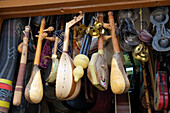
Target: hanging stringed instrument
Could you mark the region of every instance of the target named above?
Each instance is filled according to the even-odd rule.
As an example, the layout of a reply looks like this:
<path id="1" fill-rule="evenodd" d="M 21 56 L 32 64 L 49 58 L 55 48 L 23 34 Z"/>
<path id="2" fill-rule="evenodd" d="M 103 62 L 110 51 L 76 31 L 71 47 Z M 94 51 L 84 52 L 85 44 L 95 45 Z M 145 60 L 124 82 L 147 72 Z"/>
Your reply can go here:
<path id="1" fill-rule="evenodd" d="M 112 92 L 116 94 L 121 94 L 127 92 L 128 92 L 130 85 L 127 75 L 125 72 L 121 58 L 120 49 L 119 50 L 119 45 L 115 32 L 115 28 L 113 14 L 112 12 L 108 12 L 108 16 L 110 25 L 112 38 L 112 42 L 114 50 L 114 54 L 112 60 L 111 70 L 110 81 Z"/>
<path id="2" fill-rule="evenodd" d="M 109 81 L 109 73 L 107 63 L 104 57 L 103 44 L 103 35 L 101 35 L 98 40 L 98 53 L 94 53 L 92 56 L 88 66 L 88 71 L 87 75 L 92 84 L 100 90 L 102 91 L 107 90 Z M 99 14 L 98 21 L 99 23 L 97 24 L 101 25 L 103 21 L 103 14 L 101 11 Z"/>
<path id="3" fill-rule="evenodd" d="M 56 80 L 56 95 L 58 99 L 63 100 L 68 99 L 72 99 L 76 97 L 80 90 L 78 89 L 80 89 L 81 81 L 77 82 L 79 83 L 74 82 L 73 73 L 74 66 L 73 62 L 71 58 L 68 54 L 67 51 L 68 53 L 69 36 L 71 26 L 72 27 L 79 22 L 80 22 L 83 17 L 83 15 L 81 11 L 80 14 L 78 17 L 76 17 L 72 20 L 66 23 L 65 30 L 65 34 L 64 41 L 63 50 L 62 54 L 60 58 L 60 62 L 58 66 L 58 68 Z"/>
<path id="4" fill-rule="evenodd" d="M 51 28 L 50 26 L 49 28 L 44 30 L 45 26 L 45 19 L 44 17 L 41 21 L 40 32 L 39 30 L 38 40 L 37 47 L 35 55 L 34 64 L 31 76 L 29 81 L 25 89 L 25 97 L 28 102 L 33 103 L 38 103 L 42 100 L 43 94 L 43 86 L 41 76 L 40 70 L 38 66 L 39 66 L 40 59 L 40 55 L 42 46 L 42 43 L 43 39 L 48 39 L 53 40 L 53 36 L 51 39 L 51 37 L 47 37 L 47 33 L 44 33 L 44 31 L 48 31 L 52 29 Z"/>
<path id="5" fill-rule="evenodd" d="M 53 83 L 55 81 L 57 73 L 58 67 L 58 61 L 56 53 L 57 51 L 58 41 L 58 37 L 56 37 L 55 40 L 54 51 L 51 58 L 52 61 L 50 61 L 51 66 L 52 64 L 51 68 L 52 66 L 51 71 L 46 81 L 46 82 Z M 52 62 L 52 63 L 51 64 L 51 62 Z"/>
<path id="6" fill-rule="evenodd" d="M 19 70 L 16 84 L 15 88 L 13 101 L 13 105 L 18 106 L 21 104 L 21 100 L 23 88 L 23 84 L 25 72 L 27 60 L 28 46 L 29 37 L 30 27 L 30 22 L 31 16 L 29 19 L 29 23 L 26 27 L 25 25 L 25 28 L 23 40 L 22 52 L 21 57 Z"/>
<path id="7" fill-rule="evenodd" d="M 167 63 L 163 61 L 160 61 L 164 59 L 158 57 L 156 64 L 157 73 L 156 73 L 154 89 L 154 109 L 158 111 L 159 110 L 166 110 L 168 107 L 169 98 L 168 91 L 167 77 L 167 73 L 166 71 L 162 71 L 162 68 L 164 67 L 160 67 L 161 65 L 159 64 L 163 63 Z"/>

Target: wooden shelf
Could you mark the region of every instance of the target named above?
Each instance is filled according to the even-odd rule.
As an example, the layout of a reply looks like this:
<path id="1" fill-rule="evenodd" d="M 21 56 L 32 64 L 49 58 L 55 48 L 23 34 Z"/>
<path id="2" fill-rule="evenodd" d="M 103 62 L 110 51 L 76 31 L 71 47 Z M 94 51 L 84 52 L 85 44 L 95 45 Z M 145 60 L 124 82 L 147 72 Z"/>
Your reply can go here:
<path id="1" fill-rule="evenodd" d="M 170 0 L 0 0 L 0 27 L 3 20 L 3 19 L 12 18 L 23 17 L 42 16 L 52 15 L 65 14 L 78 13 L 80 10 L 84 12 L 91 12 L 102 11 L 115 10 L 126 9 L 137 8 L 150 7 L 161 6 L 170 5 Z"/>
<path id="2" fill-rule="evenodd" d="M 52 15 L 63 14 L 77 13 L 81 10 L 85 12 L 89 12 L 104 11 L 113 10 L 128 9 L 133 8 L 148 7 L 161 6 L 166 5 L 170 5 L 170 0 L 1 0 L 0 3 L 0 17 L 5 18 L 27 17 L 32 16 Z"/>

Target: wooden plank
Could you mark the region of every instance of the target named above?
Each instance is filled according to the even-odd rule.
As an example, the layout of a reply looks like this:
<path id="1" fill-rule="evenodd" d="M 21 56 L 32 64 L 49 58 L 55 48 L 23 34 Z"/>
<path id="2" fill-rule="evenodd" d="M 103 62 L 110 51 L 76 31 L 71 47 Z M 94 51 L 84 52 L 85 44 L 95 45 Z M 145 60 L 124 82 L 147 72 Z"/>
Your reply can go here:
<path id="1" fill-rule="evenodd" d="M 135 8 L 148 7 L 161 6 L 170 5 L 170 0 L 99 0 L 54 0 L 30 0 L 3 0 L 1 1 L 0 2 L 0 17 L 7 18 L 25 17 L 34 16 L 43 16 L 50 15 L 65 14 L 78 13 L 80 10 L 86 12 L 106 11 L 113 10 L 128 9 Z"/>

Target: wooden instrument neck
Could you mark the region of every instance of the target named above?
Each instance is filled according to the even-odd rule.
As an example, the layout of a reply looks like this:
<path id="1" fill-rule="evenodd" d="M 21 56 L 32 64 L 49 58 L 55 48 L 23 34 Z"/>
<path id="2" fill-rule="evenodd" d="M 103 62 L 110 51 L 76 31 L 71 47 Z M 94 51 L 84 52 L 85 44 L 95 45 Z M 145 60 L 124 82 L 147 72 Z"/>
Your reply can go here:
<path id="1" fill-rule="evenodd" d="M 55 39 L 54 52 L 53 54 L 56 55 L 58 43 L 58 37 L 55 38 Z"/>
<path id="2" fill-rule="evenodd" d="M 101 34 L 98 40 L 98 51 L 100 54 L 104 54 L 103 51 L 103 35 Z M 97 22 L 102 23 L 103 21 L 103 12 L 100 12 L 99 15 L 98 19 L 99 21 Z"/>
<path id="3" fill-rule="evenodd" d="M 42 34 L 43 36 L 43 31 L 45 27 L 45 19 L 44 17 L 41 21 L 40 31 L 39 34 L 37 47 L 35 55 L 34 65 L 39 65 L 41 52 L 42 44 L 43 37 Z"/>
<path id="4" fill-rule="evenodd" d="M 113 44 L 114 52 L 114 53 L 118 52 L 119 53 L 120 52 L 119 45 L 115 32 L 115 24 L 113 14 L 111 11 L 109 12 L 108 13 L 109 22 L 111 29 L 112 43 Z"/>
<path id="5" fill-rule="evenodd" d="M 69 36 L 71 26 L 72 27 L 76 24 L 82 20 L 83 16 L 82 12 L 79 13 L 81 14 L 77 17 L 73 17 L 75 18 L 70 21 L 66 23 L 65 30 L 65 34 L 64 41 L 63 50 L 64 52 L 68 52 Z"/>
<path id="6" fill-rule="evenodd" d="M 68 23 L 66 23 L 65 32 L 64 40 L 63 51 L 67 53 L 68 52 L 69 38 L 70 32 L 70 28 L 67 27 Z"/>

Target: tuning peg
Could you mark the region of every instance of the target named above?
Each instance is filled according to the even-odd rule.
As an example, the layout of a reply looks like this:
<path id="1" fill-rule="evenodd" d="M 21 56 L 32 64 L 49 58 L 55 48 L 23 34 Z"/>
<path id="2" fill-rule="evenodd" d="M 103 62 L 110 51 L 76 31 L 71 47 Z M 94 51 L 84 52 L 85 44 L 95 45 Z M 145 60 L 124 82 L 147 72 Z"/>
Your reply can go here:
<path id="1" fill-rule="evenodd" d="M 109 39 L 113 37 L 110 35 L 104 35 L 103 38 L 104 40 L 108 40 Z"/>
<path id="2" fill-rule="evenodd" d="M 109 23 L 103 23 L 103 27 L 107 29 L 111 29 L 111 27 Z"/>
<path id="3" fill-rule="evenodd" d="M 47 33 L 43 33 L 42 35 L 42 39 L 43 38 L 47 37 L 48 34 Z M 39 37 L 39 35 L 35 35 L 35 37 Z"/>
<path id="4" fill-rule="evenodd" d="M 17 48 L 18 52 L 21 53 L 22 53 L 23 43 L 23 42 L 19 44 Z"/>
<path id="5" fill-rule="evenodd" d="M 47 31 L 52 32 L 54 29 L 55 28 L 51 26 L 46 29 L 42 31 L 46 32 Z"/>

